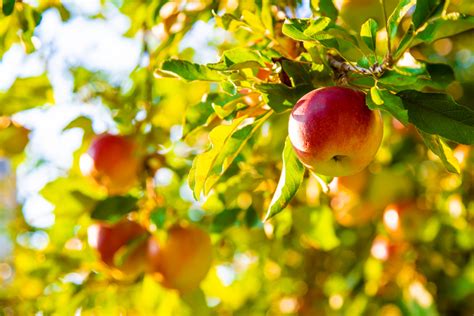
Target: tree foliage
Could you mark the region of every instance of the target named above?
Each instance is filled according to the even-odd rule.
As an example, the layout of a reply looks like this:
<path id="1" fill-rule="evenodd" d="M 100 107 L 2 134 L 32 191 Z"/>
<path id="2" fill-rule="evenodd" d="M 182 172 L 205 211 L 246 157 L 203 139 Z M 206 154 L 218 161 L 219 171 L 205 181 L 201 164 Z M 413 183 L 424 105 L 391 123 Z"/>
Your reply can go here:
<path id="1" fill-rule="evenodd" d="M 343 7 L 357 1 L 223 1 L 100 1 L 99 14 L 89 15 L 62 1 L 3 1 L 0 19 L 0 58 L 19 45 L 26 54 L 38 54 L 46 66 L 43 74 L 18 78 L 0 94 L 0 154 L 16 168 L 39 168 L 43 162 L 27 147 L 28 130 L 20 125 L 22 114 L 54 108 L 60 86 L 54 82 L 48 45 L 38 45 L 38 29 L 46 22 L 43 16 L 56 11 L 64 25 L 80 18 L 96 21 L 107 20 L 111 10 L 130 21 L 123 37 L 139 42 L 140 56 L 133 70 L 119 78 L 81 63 L 69 65 L 72 99 L 82 107 L 101 107 L 113 123 L 109 131 L 135 139 L 142 164 L 137 183 L 125 194 L 115 195 L 81 173 L 82 158 L 99 131 L 93 118 L 83 114 L 65 123 L 63 132 L 81 131 L 82 143 L 73 154 L 72 164 L 38 191 L 53 208 L 54 223 L 42 228 L 28 220 L 21 208 L 0 204 L 0 244 L 6 239 L 13 249 L 0 252 L 0 314 L 57 314 L 260 315 L 471 315 L 474 310 L 474 245 L 472 219 L 474 212 L 474 157 L 470 146 L 474 144 L 473 7 L 469 1 L 410 0 L 373 2 L 377 13 L 362 10 L 364 21 L 350 20 Z M 289 113 L 298 99 L 313 89 L 344 84 L 365 91 L 368 108 L 383 110 L 384 140 L 372 164 L 359 175 L 333 179 L 307 171 L 297 158 L 287 137 Z M 210 235 L 213 247 L 213 265 L 198 290 L 184 294 L 163 287 L 153 274 L 145 272 L 131 280 L 120 278 L 100 260 L 88 242 L 88 227 L 97 222 L 115 223 L 126 217 L 140 223 L 160 241 L 175 223 L 196 225 Z M 211 62 L 201 64 L 203 47 L 183 49 L 183 45 L 208 30 L 220 35 L 206 45 L 220 56 Z"/>

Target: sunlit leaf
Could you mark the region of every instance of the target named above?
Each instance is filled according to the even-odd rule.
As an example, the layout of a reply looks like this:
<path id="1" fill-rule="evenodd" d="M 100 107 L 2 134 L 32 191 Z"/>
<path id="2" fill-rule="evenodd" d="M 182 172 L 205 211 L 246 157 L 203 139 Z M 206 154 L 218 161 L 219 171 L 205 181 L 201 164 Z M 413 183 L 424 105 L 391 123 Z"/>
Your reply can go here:
<path id="1" fill-rule="evenodd" d="M 286 138 L 285 145 L 282 155 L 283 165 L 278 185 L 266 214 L 264 221 L 269 219 L 285 209 L 288 204 L 296 193 L 302 183 L 305 171 L 305 168 L 299 160 L 294 151 L 289 138 Z"/>
<path id="2" fill-rule="evenodd" d="M 376 40 L 378 25 L 376 21 L 372 19 L 368 19 L 361 27 L 361 29 L 360 34 L 361 38 L 368 47 L 370 49 L 375 52 L 376 46 Z"/>
<path id="3" fill-rule="evenodd" d="M 382 90 L 375 87 L 371 87 L 370 94 L 366 98 L 368 107 L 372 109 L 380 109 L 388 112 L 396 118 L 405 125 L 408 124 L 408 111 L 404 107 L 402 101 L 398 96 L 391 93 L 387 90 Z"/>
<path id="4" fill-rule="evenodd" d="M 448 171 L 459 174 L 460 172 L 460 166 L 451 149 L 439 136 L 426 133 L 422 131 L 419 131 L 427 147 L 434 153 L 438 156 Z"/>
<path id="5" fill-rule="evenodd" d="M 243 121 L 244 121 L 245 117 L 234 120 L 231 125 L 221 125 L 215 128 L 210 132 L 209 137 L 211 149 L 197 156 L 193 163 L 194 173 L 190 173 L 190 177 L 193 179 L 191 188 L 196 199 L 199 199 L 201 192 L 203 192 L 205 184 L 209 174 L 212 169 L 219 154 L 226 144 L 228 140 Z"/>
<path id="6" fill-rule="evenodd" d="M 399 1 L 397 6 L 393 12 L 388 19 L 388 33 L 391 39 L 393 39 L 396 37 L 399 25 L 402 19 L 412 7 L 416 4 L 416 0 L 403 0 Z"/>
<path id="7" fill-rule="evenodd" d="M 9 115 L 38 106 L 42 106 L 46 104 L 54 102 L 52 87 L 46 74 L 38 77 L 18 78 L 6 92 L 0 92 L 0 115 Z"/>
<path id="8" fill-rule="evenodd" d="M 220 70 L 235 70 L 237 69 L 248 68 L 265 67 L 265 62 L 269 62 L 270 60 L 261 55 L 259 51 L 246 48 L 235 48 L 224 52 L 219 63 L 206 65 L 211 69 Z"/>
<path id="9" fill-rule="evenodd" d="M 334 217 L 331 209 L 327 206 L 323 206 L 318 208 L 311 211 L 310 218 L 311 226 L 310 231 L 305 235 L 308 237 L 308 241 L 315 247 L 320 248 L 323 250 L 327 251 L 331 250 L 340 245 L 339 239 L 335 233 L 334 224 Z"/>

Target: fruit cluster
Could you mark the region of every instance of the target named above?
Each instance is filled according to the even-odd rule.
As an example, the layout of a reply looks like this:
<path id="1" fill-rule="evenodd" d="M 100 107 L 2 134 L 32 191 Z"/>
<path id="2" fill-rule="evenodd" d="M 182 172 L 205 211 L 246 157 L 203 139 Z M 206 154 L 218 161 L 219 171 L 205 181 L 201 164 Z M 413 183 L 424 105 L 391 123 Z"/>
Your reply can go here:
<path id="1" fill-rule="evenodd" d="M 132 279 L 143 273 L 150 273 L 165 287 L 176 290 L 182 293 L 187 293 L 197 288 L 206 275 L 211 266 L 212 254 L 211 240 L 208 234 L 199 228 L 190 225 L 176 224 L 170 227 L 166 232 L 167 237 L 162 241 L 143 225 L 129 218 L 125 218 L 115 223 L 100 222 L 91 225 L 88 230 L 88 241 L 90 246 L 96 250 L 102 262 L 114 277 L 122 279 Z M 117 194 L 127 192 L 137 181 L 141 163 L 138 157 L 136 144 L 129 138 L 122 136 L 103 134 L 94 140 L 87 154 L 82 159 L 81 168 L 83 173 L 93 179 L 108 190 L 109 194 Z"/>

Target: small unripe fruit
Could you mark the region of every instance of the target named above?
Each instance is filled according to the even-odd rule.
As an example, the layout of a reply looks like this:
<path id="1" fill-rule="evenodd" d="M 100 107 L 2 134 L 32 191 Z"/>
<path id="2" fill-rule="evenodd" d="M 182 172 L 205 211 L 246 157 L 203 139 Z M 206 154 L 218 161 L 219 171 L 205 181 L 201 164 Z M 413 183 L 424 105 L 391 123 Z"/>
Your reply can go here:
<path id="1" fill-rule="evenodd" d="M 140 160 L 137 154 L 137 147 L 132 139 L 118 135 L 104 134 L 94 139 L 87 153 L 81 157 L 81 170 L 84 175 L 92 177 L 100 184 L 106 187 L 110 194 L 119 194 L 127 192 L 130 187 L 134 185 L 137 179 L 140 166 Z"/>
<path id="2" fill-rule="evenodd" d="M 289 138 L 298 157 L 305 166 L 317 173 L 329 176 L 346 176 L 355 174 L 365 168 L 373 159 L 381 143 L 383 131 L 383 124 L 380 111 L 370 111 L 365 102 L 365 94 L 360 91 L 342 87 L 327 87 L 314 90 L 303 96 L 295 105 L 289 119 Z"/>
<path id="3" fill-rule="evenodd" d="M 102 223 L 91 225 L 88 229 L 88 242 L 91 247 L 97 250 L 99 256 L 103 263 L 110 267 L 118 270 L 126 275 L 136 275 L 144 270 L 146 263 L 147 245 L 146 240 L 149 235 L 146 229 L 138 223 L 126 219 L 114 224 Z"/>
<path id="4" fill-rule="evenodd" d="M 169 229 L 167 239 L 163 244 L 159 244 L 156 240 L 151 240 L 148 245 L 148 258 L 151 272 L 156 273 L 159 277 L 158 279 L 162 285 L 168 288 L 175 289 L 182 293 L 186 293 L 196 289 L 207 274 L 210 268 L 212 259 L 212 247 L 209 235 L 205 232 L 198 228 L 190 226 L 180 226 L 176 225 Z"/>

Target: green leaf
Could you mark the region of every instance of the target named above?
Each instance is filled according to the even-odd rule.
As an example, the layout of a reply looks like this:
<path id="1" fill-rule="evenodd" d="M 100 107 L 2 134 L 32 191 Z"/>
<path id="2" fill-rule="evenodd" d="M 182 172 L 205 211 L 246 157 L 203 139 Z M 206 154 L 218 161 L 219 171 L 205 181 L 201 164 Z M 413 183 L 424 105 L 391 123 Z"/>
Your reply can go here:
<path id="1" fill-rule="evenodd" d="M 458 161 L 455 157 L 451 149 L 439 136 L 426 133 L 420 130 L 418 130 L 423 139 L 426 145 L 432 152 L 438 156 L 448 171 L 450 172 L 460 174 L 460 166 Z"/>
<path id="2" fill-rule="evenodd" d="M 413 25 L 410 25 L 409 28 L 404 35 L 400 41 L 397 48 L 394 53 L 394 58 L 399 58 L 402 54 L 406 53 L 405 52 L 412 42 L 414 34 L 414 29 Z"/>
<path id="3" fill-rule="evenodd" d="M 416 35 L 414 40 L 410 46 L 414 46 L 420 43 L 425 42 L 430 43 L 441 38 L 452 36 L 466 31 L 474 28 L 474 16 L 468 16 L 453 12 L 446 15 L 433 20 L 429 22 L 425 28 Z"/>
<path id="4" fill-rule="evenodd" d="M 13 13 L 15 5 L 15 0 L 3 0 L 2 9 L 4 15 L 7 16 L 11 15 Z"/>
<path id="5" fill-rule="evenodd" d="M 382 90 L 376 87 L 372 87 L 370 91 L 370 95 L 371 96 L 367 95 L 366 100 L 368 107 L 373 110 L 378 109 L 386 111 L 393 115 L 397 119 L 405 125 L 409 124 L 408 123 L 408 111 L 404 108 L 401 98 L 391 93 L 387 90 Z"/>
<path id="6" fill-rule="evenodd" d="M 75 128 L 79 128 L 83 130 L 85 135 L 91 135 L 94 133 L 92 120 L 89 118 L 84 116 L 80 116 L 70 122 L 67 126 L 63 128 L 63 132 L 64 131 Z"/>
<path id="7" fill-rule="evenodd" d="M 246 226 L 250 228 L 257 227 L 262 227 L 262 222 L 258 214 L 254 208 L 252 207 L 251 207 L 246 211 L 245 218 L 245 222 Z"/>
<path id="8" fill-rule="evenodd" d="M 311 37 L 305 34 L 305 30 L 309 27 L 310 23 L 310 19 L 286 19 L 283 25 L 282 30 L 283 34 L 296 40 L 303 41 L 310 41 Z"/>
<path id="9" fill-rule="evenodd" d="M 312 211 L 310 217 L 310 225 L 311 227 L 309 231 L 306 235 L 308 239 L 315 247 L 320 248 L 325 251 L 328 251 L 333 249 L 340 245 L 339 239 L 335 233 L 334 224 L 334 216 L 331 209 L 326 206 L 322 206 L 317 209 Z"/>
<path id="10" fill-rule="evenodd" d="M 393 39 L 396 37 L 399 25 L 402 19 L 411 8 L 415 5 L 416 1 L 417 0 L 401 0 L 388 19 L 388 23 L 387 25 L 388 29 L 388 33 L 391 39 Z"/>
<path id="11" fill-rule="evenodd" d="M 162 68 L 154 72 L 158 75 L 177 77 L 190 81 L 198 80 L 205 81 L 219 81 L 224 80 L 227 78 L 217 71 L 211 69 L 204 65 L 201 65 L 182 60 L 168 60 L 163 63 Z"/>
<path id="12" fill-rule="evenodd" d="M 91 216 L 92 219 L 109 221 L 111 222 L 115 222 L 121 219 L 125 215 L 136 209 L 138 200 L 136 197 L 131 196 L 127 195 L 128 196 L 115 196 L 109 197 L 99 202 L 92 211 Z"/>
<path id="13" fill-rule="evenodd" d="M 422 26 L 433 14 L 436 10 L 440 2 L 440 0 L 417 0 L 416 3 L 415 10 L 412 17 L 412 21 L 414 26 L 416 30 Z"/>
<path id="14" fill-rule="evenodd" d="M 373 19 L 369 18 L 361 27 L 361 29 L 360 34 L 361 38 L 368 47 L 370 49 L 375 52 L 376 46 L 376 37 L 378 26 L 377 22 Z"/>
<path id="15" fill-rule="evenodd" d="M 289 60 L 282 60 L 281 62 L 282 68 L 284 72 L 290 79 L 294 87 L 295 86 L 305 84 L 311 84 L 312 80 L 312 74 L 316 71 L 311 68 L 318 65 L 314 64 Z"/>
<path id="16" fill-rule="evenodd" d="M 308 26 L 303 32 L 305 35 L 310 37 L 326 29 L 327 26 L 331 23 L 331 19 L 326 17 L 318 17 L 312 20 L 311 20 Z"/>
<path id="17" fill-rule="evenodd" d="M 378 82 L 391 90 L 399 91 L 407 89 L 411 89 L 422 90 L 427 87 L 444 90 L 454 79 L 455 81 L 454 73 L 452 69 L 449 65 L 424 63 L 418 68 L 394 67 L 393 69 L 385 72 L 383 76 L 379 78 Z"/>
<path id="18" fill-rule="evenodd" d="M 234 120 L 231 125 L 220 125 L 213 129 L 209 134 L 209 138 L 211 145 L 211 149 L 197 156 L 193 162 L 193 171 L 191 169 L 189 182 L 194 195 L 195 199 L 199 199 L 201 193 L 204 189 L 205 183 L 213 167 L 216 160 L 226 144 L 226 143 L 242 122 L 244 121 L 245 117 L 243 117 Z"/>
<path id="19" fill-rule="evenodd" d="M 283 210 L 288 204 L 296 193 L 304 178 L 305 168 L 299 160 L 295 153 L 288 137 L 287 137 L 282 155 L 283 165 L 278 185 L 266 214 L 264 221 L 269 219 Z"/>
<path id="20" fill-rule="evenodd" d="M 98 195 L 84 178 L 80 177 L 81 178 L 58 178 L 44 186 L 40 193 L 44 198 L 54 205 L 54 212 L 56 216 L 61 216 L 76 217 L 92 209 L 97 198 L 103 198 Z"/>
<path id="21" fill-rule="evenodd" d="M 471 145 L 474 143 L 474 111 L 455 102 L 450 95 L 433 93 L 424 93 L 413 90 L 406 90 L 396 94 L 402 99 L 404 106 L 408 111 L 408 120 L 421 130 L 427 133 L 437 135 L 459 143 Z"/>
<path id="22" fill-rule="evenodd" d="M 251 29 L 258 32 L 259 33 L 265 33 L 266 28 L 265 27 L 259 16 L 245 9 L 242 13 L 242 17 L 245 22 L 249 25 Z"/>
<path id="23" fill-rule="evenodd" d="M 208 64 L 207 67 L 211 69 L 218 70 L 234 70 L 246 68 L 252 68 L 265 67 L 265 62 L 270 62 L 270 60 L 262 55 L 259 51 L 246 48 L 235 48 L 224 52 L 219 63 L 212 64 Z"/>
<path id="24" fill-rule="evenodd" d="M 430 82 L 432 87 L 440 89 L 445 89 L 451 83 L 455 80 L 455 75 L 453 69 L 448 65 L 444 64 L 426 63 L 426 69 L 431 79 Z"/>
<path id="25" fill-rule="evenodd" d="M 166 208 L 162 207 L 158 207 L 151 212 L 150 217 L 151 222 L 159 229 L 163 228 L 166 220 Z"/>
<path id="26" fill-rule="evenodd" d="M 285 85 L 280 83 L 276 84 L 269 83 L 267 84 L 261 84 L 256 86 L 257 89 L 264 93 L 264 96 L 267 100 L 268 105 L 276 112 L 281 112 L 289 109 L 293 107 L 300 98 L 307 93 L 314 89 L 313 85 L 305 84 L 299 85 L 295 87 L 289 87 Z"/>
<path id="27" fill-rule="evenodd" d="M 214 161 L 212 168 L 209 172 L 204 185 L 204 194 L 207 195 L 217 182 L 221 178 L 237 156 L 242 150 L 248 141 L 272 113 L 269 113 L 251 124 L 238 128 L 227 140 L 225 144 L 217 154 L 217 156 Z"/>
<path id="28" fill-rule="evenodd" d="M 320 14 L 320 15 L 329 17 L 330 19 L 334 21 L 336 20 L 338 15 L 338 11 L 334 4 L 332 0 L 311 0 L 311 7 L 314 12 Z"/>
<path id="29" fill-rule="evenodd" d="M 209 118 L 213 115 L 214 111 L 212 105 L 212 99 L 218 96 L 215 94 L 211 94 L 206 101 L 201 102 L 195 105 L 190 106 L 186 109 L 185 120 L 183 131 L 183 136 L 187 135 L 195 130 L 199 128 L 207 125 Z"/>
<path id="30" fill-rule="evenodd" d="M 210 227 L 210 231 L 214 233 L 220 233 L 222 232 L 226 229 L 234 225 L 240 212 L 240 209 L 226 209 L 215 216 L 212 222 Z"/>
<path id="31" fill-rule="evenodd" d="M 8 116 L 24 110 L 54 102 L 52 87 L 46 75 L 42 75 L 37 77 L 22 78 L 18 78 L 6 92 L 0 92 L 0 116 L 4 115 Z"/>

